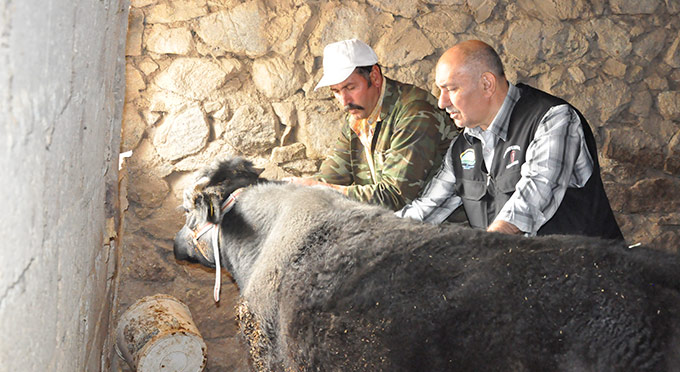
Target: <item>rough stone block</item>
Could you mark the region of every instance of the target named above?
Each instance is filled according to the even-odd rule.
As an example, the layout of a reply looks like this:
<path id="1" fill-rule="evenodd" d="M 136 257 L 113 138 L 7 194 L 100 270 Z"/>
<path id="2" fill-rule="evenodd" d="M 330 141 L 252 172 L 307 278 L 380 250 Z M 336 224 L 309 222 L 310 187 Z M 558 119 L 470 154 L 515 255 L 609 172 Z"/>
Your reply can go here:
<path id="1" fill-rule="evenodd" d="M 300 143 L 296 143 L 286 146 L 277 147 L 273 148 L 271 154 L 270 161 L 277 164 L 303 159 L 305 156 L 305 148 L 304 144 Z"/>
<path id="2" fill-rule="evenodd" d="M 276 137 L 275 126 L 278 125 L 278 120 L 270 107 L 265 107 L 258 105 L 245 105 L 237 108 L 231 119 L 227 124 L 224 135 L 225 140 L 231 144 L 234 148 L 243 153 L 252 155 L 267 152 L 276 145 Z"/>
<path id="3" fill-rule="evenodd" d="M 130 0 L 130 5 L 134 8 L 140 8 L 145 7 L 149 5 L 156 4 L 158 0 Z"/>
<path id="4" fill-rule="evenodd" d="M 677 131 L 673 137 L 668 147 L 668 155 L 665 161 L 664 170 L 676 176 L 680 176 L 680 131 Z"/>
<path id="5" fill-rule="evenodd" d="M 628 111 L 635 115 L 643 118 L 648 116 L 653 104 L 652 97 L 650 93 L 646 90 L 637 90 L 634 94 Z"/>
<path id="6" fill-rule="evenodd" d="M 620 59 L 623 59 L 629 55 L 632 49 L 632 45 L 629 32 L 609 19 L 605 18 L 606 19 L 598 19 L 592 22 L 593 23 L 594 31 L 597 35 L 597 44 L 600 50 L 612 57 Z"/>
<path id="7" fill-rule="evenodd" d="M 369 4 L 376 7 L 382 11 L 390 13 L 394 15 L 401 16 L 407 18 L 414 18 L 418 13 L 418 8 L 416 5 L 417 3 L 410 0 L 368 0 Z"/>
<path id="8" fill-rule="evenodd" d="M 427 4 L 442 5 L 464 5 L 466 2 L 466 0 L 422 0 L 423 2 Z"/>
<path id="9" fill-rule="evenodd" d="M 134 172 L 142 170 L 160 178 L 166 177 L 172 173 L 172 164 L 160 156 L 149 139 L 143 138 L 133 153 L 133 155 L 129 160 L 129 168 L 130 172 Z"/>
<path id="10" fill-rule="evenodd" d="M 144 13 L 140 10 L 132 8 L 129 13 L 128 28 L 126 46 L 125 54 L 128 56 L 138 56 L 142 54 L 142 37 L 144 29 Z"/>
<path id="11" fill-rule="evenodd" d="M 644 80 L 647 85 L 649 89 L 654 90 L 660 91 L 667 90 L 669 87 L 668 81 L 666 78 L 655 73 L 651 73 L 653 74 L 647 76 Z"/>
<path id="12" fill-rule="evenodd" d="M 201 18 L 196 31 L 200 38 L 209 46 L 223 49 L 228 52 L 255 58 L 265 55 L 270 49 L 269 37 L 266 26 L 270 16 L 268 11 L 260 1 L 256 0 L 241 4 L 229 10 L 211 14 Z"/>
<path id="13" fill-rule="evenodd" d="M 667 51 L 664 57 L 664 62 L 670 66 L 674 68 L 680 68 L 680 35 L 678 35 L 673 42 L 673 43 Z"/>
<path id="14" fill-rule="evenodd" d="M 126 86 L 125 101 L 132 101 L 140 97 L 140 91 L 146 89 L 146 84 L 141 74 L 135 67 L 128 63 L 126 66 L 125 72 Z"/>
<path id="15" fill-rule="evenodd" d="M 482 23 L 486 21 L 491 16 L 494 9 L 497 3 L 496 1 L 488 0 L 467 0 L 468 5 L 472 11 L 477 22 L 478 23 Z"/>
<path id="16" fill-rule="evenodd" d="M 561 60 L 563 65 L 571 65 L 570 61 L 578 62 L 588 51 L 590 45 L 588 40 L 584 34 L 571 25 L 560 22 L 548 22 L 542 28 L 543 38 L 541 44 L 541 49 L 546 60 Z"/>
<path id="17" fill-rule="evenodd" d="M 568 68 L 568 72 L 571 77 L 575 82 L 579 84 L 583 84 L 586 80 L 585 74 L 583 72 L 578 66 L 573 66 Z"/>
<path id="18" fill-rule="evenodd" d="M 303 47 L 306 41 L 304 36 L 313 15 L 311 7 L 307 4 L 303 4 L 299 8 L 295 9 L 293 14 L 288 14 L 280 15 L 271 21 L 268 33 L 271 38 L 275 40 L 271 45 L 272 50 L 283 56 L 293 55 L 296 60 L 300 60 L 301 55 L 307 50 Z"/>
<path id="19" fill-rule="evenodd" d="M 304 71 L 296 64 L 286 60 L 278 55 L 272 57 L 259 59 L 253 62 L 252 69 L 252 78 L 255 85 L 259 91 L 269 98 L 274 99 L 284 99 L 290 96 L 303 86 L 306 77 Z"/>
<path id="20" fill-rule="evenodd" d="M 425 30 L 450 33 L 460 33 L 465 32 L 472 22 L 474 17 L 462 11 L 454 11 L 446 9 L 438 12 L 432 12 L 424 14 L 416 19 L 416 21 L 420 28 Z M 442 25 L 446 25 L 445 29 L 442 29 Z"/>
<path id="21" fill-rule="evenodd" d="M 126 253 L 123 258 L 126 269 L 122 273 L 125 280 L 138 280 L 156 282 L 172 282 L 174 275 L 174 269 L 166 262 L 162 259 L 157 247 L 152 241 L 139 236 L 134 239 L 128 239 L 126 246 Z"/>
<path id="22" fill-rule="evenodd" d="M 393 22 L 392 15 L 385 13 L 380 13 L 374 8 L 364 4 L 359 4 L 354 1 L 348 1 L 340 3 L 327 2 L 320 5 L 320 18 L 309 40 L 309 46 L 311 53 L 315 56 L 321 56 L 323 53 L 323 49 L 327 44 L 341 40 L 357 37 L 372 47 L 377 32 L 382 26 Z M 381 56 L 379 55 L 379 61 L 381 61 Z"/>
<path id="23" fill-rule="evenodd" d="M 211 141 L 205 149 L 197 154 L 189 156 L 177 162 L 174 166 L 174 170 L 180 172 L 195 171 L 209 164 L 216 159 L 221 158 L 226 158 L 239 155 L 237 150 L 232 147 L 229 143 L 222 139 L 217 139 L 219 140 Z"/>
<path id="24" fill-rule="evenodd" d="M 206 0 L 183 0 L 181 1 L 171 1 L 167 3 L 162 3 L 149 7 L 147 15 L 146 22 L 151 24 L 156 23 L 169 23 L 182 21 L 186 21 L 206 15 L 208 11 Z"/>
<path id="25" fill-rule="evenodd" d="M 625 75 L 627 66 L 614 58 L 610 58 L 605 61 L 603 68 L 603 71 L 608 74 L 614 77 L 619 78 L 623 78 Z"/>
<path id="26" fill-rule="evenodd" d="M 153 137 L 153 143 L 159 155 L 168 160 L 176 160 L 195 153 L 199 151 L 205 147 L 209 134 L 209 126 L 201 109 L 195 105 L 182 107 L 175 111 L 171 111 L 160 125 Z"/>
<path id="27" fill-rule="evenodd" d="M 121 138 L 121 152 L 123 152 L 135 149 L 140 142 L 144 134 L 146 128 L 146 124 L 139 113 L 136 106 L 128 102 L 124 107 Z"/>
<path id="28" fill-rule="evenodd" d="M 505 45 L 506 52 L 521 61 L 525 61 L 534 60 L 538 54 L 539 50 L 539 46 L 535 41 L 540 39 L 541 31 L 541 25 L 538 20 L 526 19 L 511 24 L 508 30 L 508 34 L 509 36 Z"/>
<path id="29" fill-rule="evenodd" d="M 642 130 L 635 128 L 618 129 L 608 130 L 601 152 L 605 157 L 621 162 L 640 165 L 646 168 L 662 168 L 664 159 L 664 144 L 646 134 Z"/>
<path id="30" fill-rule="evenodd" d="M 587 99 L 595 104 L 595 111 L 599 113 L 599 119 L 601 123 L 606 123 L 608 120 L 624 110 L 632 98 L 632 94 L 628 85 L 620 80 L 612 80 L 589 87 L 585 90 Z"/>
<path id="31" fill-rule="evenodd" d="M 319 167 L 319 162 L 315 160 L 304 159 L 300 159 L 289 162 L 284 163 L 280 165 L 282 169 L 297 176 L 302 176 L 311 175 L 317 172 Z"/>
<path id="32" fill-rule="evenodd" d="M 170 28 L 164 25 L 160 24 L 158 25 L 153 25 L 149 34 L 146 40 L 146 47 L 149 51 L 160 54 L 176 54 L 183 55 L 189 53 L 192 47 L 192 36 L 190 30 L 184 27 L 174 28 Z"/>
<path id="33" fill-rule="evenodd" d="M 393 26 L 392 30 L 379 40 L 375 45 L 374 49 L 379 58 L 380 64 L 389 67 L 405 65 L 421 60 L 433 53 L 434 49 L 430 42 L 420 30 L 414 27 L 412 22 L 407 20 L 398 20 Z"/>
<path id="34" fill-rule="evenodd" d="M 140 70 L 144 73 L 144 75 L 148 76 L 154 72 L 159 68 L 158 64 L 149 57 L 145 57 L 142 61 L 140 61 L 138 65 Z"/>
<path id="35" fill-rule="evenodd" d="M 576 0 L 561 0 L 557 1 L 539 0 L 520 0 L 518 3 L 519 7 L 530 14 L 536 14 L 540 20 L 560 20 L 577 19 L 592 13 L 587 2 Z"/>
<path id="36" fill-rule="evenodd" d="M 163 179 L 149 172 L 142 169 L 138 169 L 130 173 L 128 195 L 131 201 L 133 201 L 147 208 L 155 208 L 160 206 L 169 192 L 169 186 Z"/>
<path id="37" fill-rule="evenodd" d="M 633 50 L 635 54 L 643 58 L 647 61 L 651 61 L 655 59 L 658 54 L 663 50 L 666 39 L 666 31 L 663 29 L 656 29 L 642 37 L 637 41 L 635 43 Z"/>
<path id="38" fill-rule="evenodd" d="M 289 127 L 294 127 L 297 123 L 297 119 L 295 105 L 291 102 L 276 102 L 271 104 L 281 123 Z"/>
<path id="39" fill-rule="evenodd" d="M 644 14 L 654 14 L 657 8 L 662 4 L 662 0 L 637 0 L 633 1 L 627 0 L 609 0 L 611 10 L 615 14 L 625 14 L 629 15 Z"/>
<path id="40" fill-rule="evenodd" d="M 680 91 L 667 91 L 665 92 L 661 92 L 657 97 L 657 105 L 662 116 L 667 119 L 676 120 L 680 120 Z"/>
<path id="41" fill-rule="evenodd" d="M 209 60 L 197 58 L 176 58 L 167 69 L 159 73 L 155 80 L 155 84 L 161 88 L 191 99 L 199 100 L 203 100 L 225 82 L 227 75 L 219 65 Z"/>
<path id="42" fill-rule="evenodd" d="M 680 207 L 680 183 L 677 179 L 663 178 L 646 178 L 637 182 L 630 188 L 628 202 L 624 209 L 630 213 L 642 213 L 646 212 L 665 213 L 676 213 Z"/>
<path id="43" fill-rule="evenodd" d="M 297 109 L 298 113 L 298 126 L 297 139 L 306 146 L 308 158 L 315 159 L 323 159 L 328 155 L 340 134 L 340 130 L 344 122 L 344 116 L 343 112 L 334 101 L 325 101 L 310 101 L 299 104 Z"/>
<path id="44" fill-rule="evenodd" d="M 160 208 L 154 209 L 150 215 L 142 221 L 142 229 L 152 236 L 158 239 L 172 239 L 177 231 L 181 229 L 185 221 L 183 212 L 178 208 L 181 204 L 181 199 L 176 198 L 173 193 L 168 193 L 166 198 L 162 202 Z"/>

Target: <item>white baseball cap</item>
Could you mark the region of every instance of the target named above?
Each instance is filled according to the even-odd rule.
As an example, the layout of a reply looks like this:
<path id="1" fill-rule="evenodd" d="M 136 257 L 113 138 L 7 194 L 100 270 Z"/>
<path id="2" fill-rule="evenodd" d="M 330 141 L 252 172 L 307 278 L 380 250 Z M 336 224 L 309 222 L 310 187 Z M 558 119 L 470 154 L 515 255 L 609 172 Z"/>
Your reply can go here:
<path id="1" fill-rule="evenodd" d="M 350 39 L 329 44 L 324 48 L 323 57 L 323 69 L 324 73 L 321 79 L 315 88 L 315 90 L 325 86 L 335 85 L 342 82 L 349 77 L 356 67 L 367 66 L 372 66 L 378 62 L 377 56 L 371 47 L 357 39 Z"/>

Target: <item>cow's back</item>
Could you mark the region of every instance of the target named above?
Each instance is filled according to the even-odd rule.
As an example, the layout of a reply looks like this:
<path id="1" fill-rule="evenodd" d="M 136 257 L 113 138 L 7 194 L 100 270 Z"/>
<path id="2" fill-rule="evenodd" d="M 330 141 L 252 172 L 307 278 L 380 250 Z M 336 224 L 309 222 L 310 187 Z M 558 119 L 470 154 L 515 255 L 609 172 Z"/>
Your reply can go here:
<path id="1" fill-rule="evenodd" d="M 325 221 L 307 237 L 304 247 L 284 271 L 279 292 L 279 337 L 286 337 L 287 366 L 305 366 L 313 370 L 369 370 L 536 371 L 540 370 L 649 371 L 673 370 L 663 359 L 674 354 L 668 350 L 677 341 L 679 298 L 677 290 L 649 282 L 649 270 L 655 266 L 650 260 L 668 259 L 662 254 L 652 254 L 644 266 L 621 247 L 609 242 L 583 238 L 519 238 L 447 226 L 433 226 L 395 219 L 385 214 L 366 217 L 350 214 Z"/>

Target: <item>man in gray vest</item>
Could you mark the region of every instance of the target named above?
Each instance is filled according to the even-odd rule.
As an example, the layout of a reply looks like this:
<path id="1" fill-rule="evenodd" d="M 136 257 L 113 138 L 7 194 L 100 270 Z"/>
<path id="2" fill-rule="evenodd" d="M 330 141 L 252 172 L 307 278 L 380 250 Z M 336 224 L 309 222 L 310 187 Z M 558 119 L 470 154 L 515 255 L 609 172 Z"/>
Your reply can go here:
<path id="1" fill-rule="evenodd" d="M 594 236 L 610 239 L 624 239 L 615 220 L 601 180 L 595 140 L 588 124 L 580 112 L 563 100 L 523 84 L 514 85 L 506 80 L 500 59 L 491 46 L 473 39 L 456 45 L 442 55 L 436 67 L 436 83 L 441 91 L 438 103 L 439 107 L 446 110 L 457 126 L 465 130 L 451 145 L 439 172 L 429 183 L 421 196 L 397 212 L 398 216 L 434 223 L 440 223 L 450 217 L 461 204 L 472 227 L 510 234 L 542 235 L 549 234 L 572 234 Z"/>

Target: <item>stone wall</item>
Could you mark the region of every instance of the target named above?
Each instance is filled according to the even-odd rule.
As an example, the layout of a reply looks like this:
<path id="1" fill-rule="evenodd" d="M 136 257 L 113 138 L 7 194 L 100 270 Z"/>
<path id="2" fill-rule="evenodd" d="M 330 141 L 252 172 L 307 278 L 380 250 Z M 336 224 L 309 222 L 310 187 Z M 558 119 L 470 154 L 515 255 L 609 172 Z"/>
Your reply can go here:
<path id="1" fill-rule="evenodd" d="M 124 56 L 129 3 L 125 0 L 77 1 L 65 0 L 0 1 L 0 205 L 3 211 L 0 219 L 0 371 L 102 371 L 111 356 L 107 343 L 110 321 L 114 308 L 118 219 L 118 159 L 124 92 Z"/>
<path id="2" fill-rule="evenodd" d="M 192 172 L 217 156 L 244 155 L 265 169 L 269 177 L 313 174 L 339 131 L 341 114 L 327 89 L 312 91 L 321 74 L 322 47 L 331 42 L 356 36 L 374 47 L 386 75 L 433 91 L 433 67 L 443 51 L 458 41 L 474 38 L 486 41 L 500 52 L 510 81 L 527 83 L 567 99 L 585 114 L 597 137 L 604 180 L 617 218 L 628 241 L 648 243 L 676 253 L 680 237 L 680 77 L 680 3 L 675 0 L 567 0 L 563 1 L 403 0 L 316 1 L 310 0 L 132 0 L 126 55 L 127 90 L 121 151 L 134 151 L 127 163 L 128 207 L 119 312 L 136 299 L 159 291 L 172 294 L 187 302 L 209 346 L 209 371 L 244 370 L 245 353 L 234 335 L 233 307 L 236 289 L 225 286 L 221 305 L 211 303 L 212 271 L 192 265 L 178 264 L 171 255 L 172 237 L 184 222 L 177 205 Z"/>

